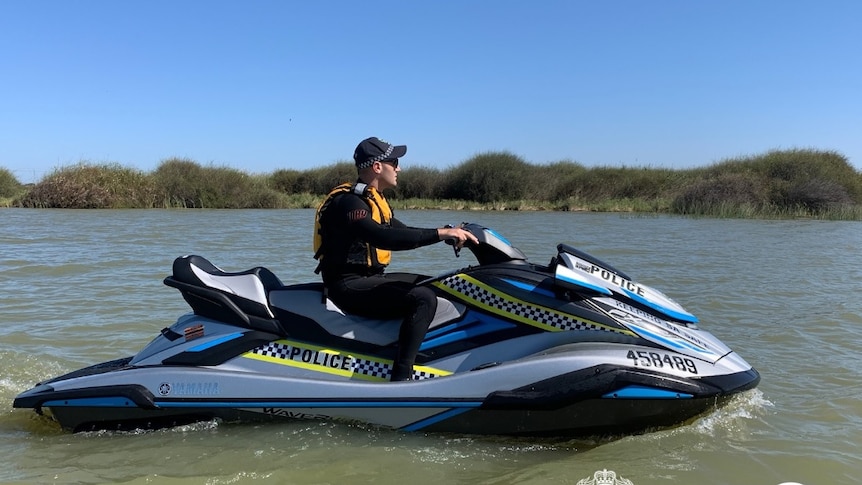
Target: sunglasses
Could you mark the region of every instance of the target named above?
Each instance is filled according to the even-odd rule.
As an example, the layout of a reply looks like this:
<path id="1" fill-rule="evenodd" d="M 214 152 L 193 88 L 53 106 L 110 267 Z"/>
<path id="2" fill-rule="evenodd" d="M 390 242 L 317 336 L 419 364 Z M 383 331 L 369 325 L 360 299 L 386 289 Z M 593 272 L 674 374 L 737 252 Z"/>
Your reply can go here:
<path id="1" fill-rule="evenodd" d="M 399 159 L 395 158 L 396 159 L 387 159 L 381 160 L 381 163 L 386 163 L 390 165 L 394 168 L 398 168 L 399 164 Z"/>

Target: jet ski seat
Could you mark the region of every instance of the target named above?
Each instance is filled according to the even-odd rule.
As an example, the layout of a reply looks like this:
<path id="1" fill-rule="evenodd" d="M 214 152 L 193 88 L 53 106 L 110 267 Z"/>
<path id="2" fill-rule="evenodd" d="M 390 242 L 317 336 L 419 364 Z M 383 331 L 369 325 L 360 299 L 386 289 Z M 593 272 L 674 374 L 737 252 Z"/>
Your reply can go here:
<path id="1" fill-rule="evenodd" d="M 226 272 L 201 256 L 188 255 L 176 259 L 173 264 L 173 274 L 165 279 L 165 284 L 179 289 L 196 314 L 238 325 L 284 336 L 304 337 L 319 340 L 328 336 L 376 345 L 388 345 L 397 342 L 401 319 L 374 319 L 350 314 L 343 311 L 333 302 L 327 298 L 323 304 L 323 283 L 311 283 L 285 286 L 275 274 L 262 266 L 239 272 Z M 438 297 L 438 306 L 430 328 L 458 319 L 466 309 L 464 305 Z"/>
<path id="2" fill-rule="evenodd" d="M 313 321 L 331 335 L 343 338 L 379 345 L 388 345 L 397 342 L 402 319 L 379 319 L 364 317 L 344 312 L 333 302 L 327 298 L 321 303 L 323 296 L 323 283 L 308 283 L 288 286 L 270 293 L 270 303 L 277 310 L 285 310 Z M 429 329 L 436 327 L 459 318 L 465 309 L 464 305 L 438 297 L 437 311 Z"/>
<path id="3" fill-rule="evenodd" d="M 239 272 L 226 272 L 201 256 L 188 255 L 174 259 L 172 275 L 163 280 L 165 284 L 178 289 L 196 314 L 221 320 L 230 323 L 282 335 L 286 333 L 268 303 L 268 294 L 272 291 L 283 288 L 283 284 L 275 274 L 262 266 Z"/>

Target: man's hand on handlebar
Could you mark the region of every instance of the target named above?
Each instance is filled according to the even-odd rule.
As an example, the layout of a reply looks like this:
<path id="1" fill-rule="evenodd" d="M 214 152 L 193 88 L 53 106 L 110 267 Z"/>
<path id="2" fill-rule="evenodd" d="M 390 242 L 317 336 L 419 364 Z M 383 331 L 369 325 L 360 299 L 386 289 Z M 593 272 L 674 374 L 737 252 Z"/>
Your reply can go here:
<path id="1" fill-rule="evenodd" d="M 470 232 L 458 227 L 447 226 L 442 228 L 437 228 L 438 237 L 454 247 L 457 256 L 460 249 L 466 244 L 478 244 L 478 238 Z"/>

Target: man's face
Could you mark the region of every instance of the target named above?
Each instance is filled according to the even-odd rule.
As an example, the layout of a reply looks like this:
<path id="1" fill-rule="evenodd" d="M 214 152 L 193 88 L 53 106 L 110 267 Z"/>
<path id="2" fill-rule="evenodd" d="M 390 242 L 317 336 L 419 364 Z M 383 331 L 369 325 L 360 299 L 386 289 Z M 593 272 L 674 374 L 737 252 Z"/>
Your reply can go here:
<path id="1" fill-rule="evenodd" d="M 381 170 L 378 182 L 378 188 L 381 190 L 388 188 L 393 188 L 397 186 L 397 177 L 400 170 L 398 159 L 394 159 L 390 160 L 386 160 L 379 162 L 381 166 Z"/>

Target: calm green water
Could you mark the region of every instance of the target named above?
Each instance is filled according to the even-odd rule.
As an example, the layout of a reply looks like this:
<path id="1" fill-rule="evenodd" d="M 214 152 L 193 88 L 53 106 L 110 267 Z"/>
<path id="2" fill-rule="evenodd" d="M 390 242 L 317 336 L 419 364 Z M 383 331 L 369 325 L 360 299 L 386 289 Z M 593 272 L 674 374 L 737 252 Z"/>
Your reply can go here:
<path id="1" fill-rule="evenodd" d="M 338 484 L 439 483 L 525 484 L 576 483 L 606 468 L 637 485 L 674 483 L 699 484 L 848 484 L 862 482 L 862 382 L 862 252 L 862 224 L 844 222 L 711 220 L 570 213 L 400 212 L 401 219 L 415 226 L 435 226 L 467 220 L 496 228 L 537 263 L 549 260 L 560 241 L 579 247 L 626 271 L 637 280 L 658 287 L 699 316 L 703 326 L 732 347 L 763 373 L 760 387 L 737 398 L 725 407 L 679 428 L 603 442 L 522 440 L 413 434 L 325 422 L 296 422 L 258 426 L 207 423 L 157 432 L 68 434 L 31 412 L 11 409 L 13 397 L 38 381 L 91 364 L 132 354 L 187 309 L 178 292 L 161 284 L 177 255 L 200 253 L 230 272 L 264 264 L 287 282 L 314 281 L 311 241 L 312 210 L 236 211 L 80 211 L 4 209 L 0 211 L 0 447 L 2 483 L 134 483 L 213 484 L 256 483 Z M 449 246 L 439 245 L 396 255 L 392 269 L 436 273 L 474 262 L 469 252 L 456 261 Z"/>

